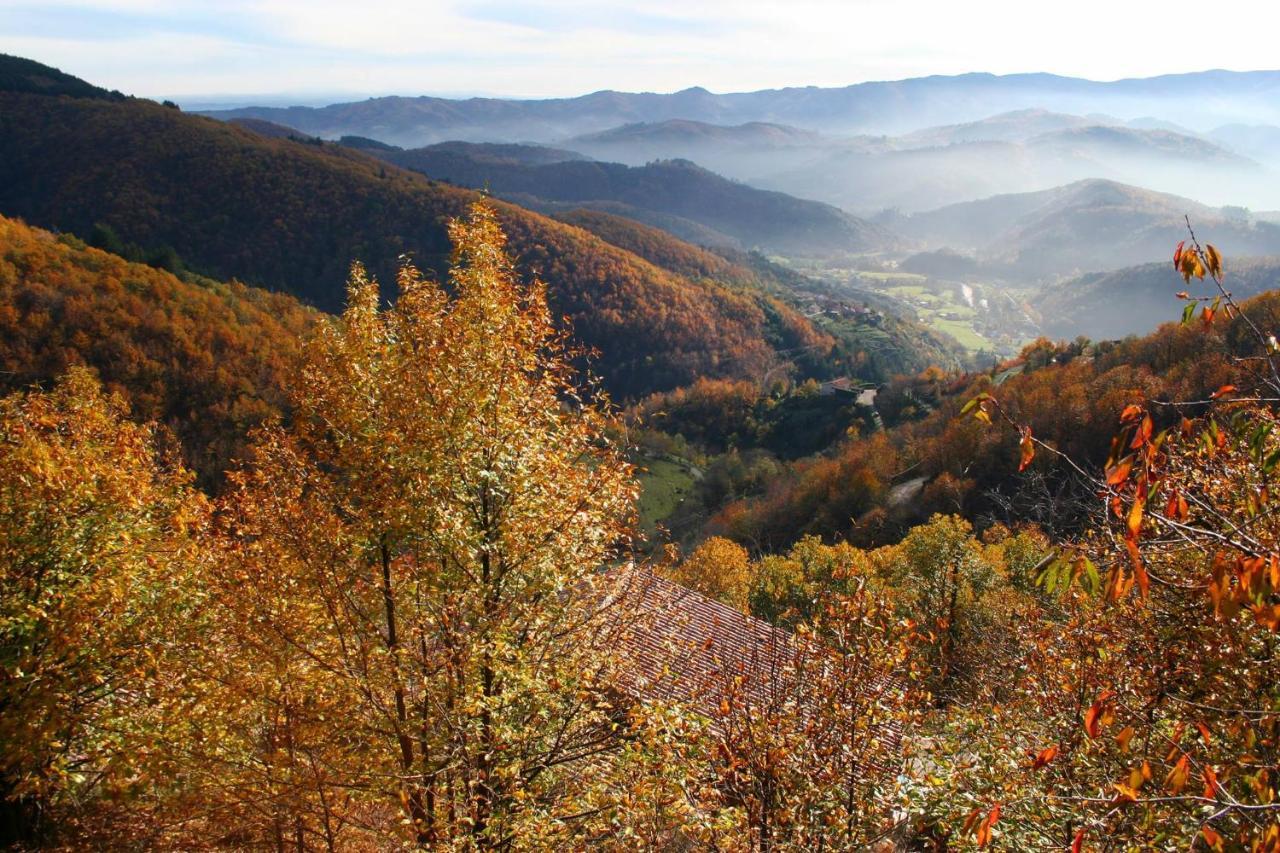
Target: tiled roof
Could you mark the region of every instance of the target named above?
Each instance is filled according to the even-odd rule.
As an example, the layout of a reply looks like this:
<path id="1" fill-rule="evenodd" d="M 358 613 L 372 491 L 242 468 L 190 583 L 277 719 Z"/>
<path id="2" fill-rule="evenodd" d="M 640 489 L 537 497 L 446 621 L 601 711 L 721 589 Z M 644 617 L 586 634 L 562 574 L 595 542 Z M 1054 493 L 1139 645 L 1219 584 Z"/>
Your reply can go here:
<path id="1" fill-rule="evenodd" d="M 718 726 L 724 714 L 722 703 L 736 687 L 733 706 L 765 709 L 791 699 L 803 703 L 810 700 L 800 681 L 819 666 L 828 671 L 843 664 L 855 684 L 854 692 L 859 702 L 893 704 L 902 691 L 892 678 L 866 665 L 850 673 L 836 653 L 814 642 L 778 628 L 641 568 L 620 569 L 615 594 L 632 605 L 622 609 L 633 622 L 619 636 L 623 673 L 620 692 L 642 701 L 678 701 L 696 708 Z M 881 751 L 896 752 L 900 738 L 900 725 L 886 714 L 871 734 Z"/>

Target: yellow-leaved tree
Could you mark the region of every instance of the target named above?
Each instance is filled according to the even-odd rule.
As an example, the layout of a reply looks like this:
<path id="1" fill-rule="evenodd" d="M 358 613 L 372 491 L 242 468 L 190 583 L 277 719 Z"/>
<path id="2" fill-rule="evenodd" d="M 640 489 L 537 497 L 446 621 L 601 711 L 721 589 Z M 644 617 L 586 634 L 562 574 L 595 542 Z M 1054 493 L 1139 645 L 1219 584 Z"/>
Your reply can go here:
<path id="1" fill-rule="evenodd" d="M 380 308 L 378 286 L 358 267 L 352 271 L 346 312 L 307 346 L 302 374 L 292 391 L 293 424 L 263 430 L 221 506 L 222 556 L 213 593 L 232 618 L 224 619 L 221 660 L 206 662 L 223 716 L 208 780 L 226 842 L 293 847 L 378 847 L 401 842 L 455 849 L 564 847 L 581 825 L 593 758 L 615 748 L 620 714 L 609 700 L 620 621 L 603 590 L 605 567 L 622 553 L 632 521 L 636 488 L 630 467 L 606 438 L 607 411 L 575 390 L 570 352 L 548 313 L 543 288 L 517 282 L 493 208 L 481 201 L 448 229 L 456 249 L 448 285 L 432 282 L 406 263 L 393 307 Z"/>
<path id="2" fill-rule="evenodd" d="M 74 369 L 53 390 L 17 393 L 0 401 L 0 807 L 3 811 L 0 843 L 60 843 L 92 828 L 92 816 L 153 786 L 167 774 L 155 740 L 171 696 L 181 692 L 167 682 L 172 656 L 181 645 L 177 635 L 198 599 L 193 587 L 196 536 L 206 516 L 206 503 L 191 487 L 191 476 L 157 450 L 152 429 L 129 422 L 124 401 L 104 394 L 90 370 Z"/>

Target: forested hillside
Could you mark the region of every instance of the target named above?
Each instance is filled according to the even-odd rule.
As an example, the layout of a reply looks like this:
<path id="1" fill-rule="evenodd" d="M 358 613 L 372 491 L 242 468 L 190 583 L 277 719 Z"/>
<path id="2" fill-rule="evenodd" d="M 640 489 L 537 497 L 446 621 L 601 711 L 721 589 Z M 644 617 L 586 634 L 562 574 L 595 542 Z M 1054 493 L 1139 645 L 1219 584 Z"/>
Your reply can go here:
<path id="1" fill-rule="evenodd" d="M 1044 332 L 1056 338 L 1072 338 L 1080 334 L 1099 339 L 1118 338 L 1147 332 L 1153 321 L 1173 319 L 1184 310 L 1185 304 L 1176 297 L 1179 282 L 1170 280 L 1167 263 L 1152 263 L 1108 272 L 1088 274 L 1045 288 L 1033 303 L 1041 315 Z M 1230 290 L 1238 298 L 1244 299 L 1280 287 L 1280 257 L 1247 257 L 1231 258 L 1226 272 Z"/>
<path id="2" fill-rule="evenodd" d="M 207 487 L 219 483 L 252 428 L 285 413 L 283 378 L 295 369 L 302 338 L 318 316 L 287 295 L 270 293 L 234 282 L 225 284 L 203 279 L 181 280 L 172 274 L 89 247 L 71 235 L 58 236 L 0 216 L 0 389 L 9 392 L 37 384 L 46 386 L 77 364 L 93 368 L 108 391 L 123 394 L 137 419 L 157 422 L 171 429 L 181 444 L 185 461 Z"/>
<path id="3" fill-rule="evenodd" d="M 663 160 L 632 168 L 621 164 L 575 160 L 546 163 L 531 163 L 494 157 L 487 148 L 457 143 L 408 150 L 371 150 L 376 156 L 431 177 L 474 188 L 488 187 L 496 194 L 572 204 L 613 203 L 696 222 L 736 241 L 739 248 L 759 248 L 787 254 L 847 254 L 893 247 L 897 239 L 882 228 L 827 205 L 730 181 L 687 160 Z"/>
<path id="4" fill-rule="evenodd" d="M 936 512 L 958 512 L 969 518 L 1015 525 L 1032 520 L 1059 536 L 1075 535 L 1089 505 L 1089 485 L 1056 455 L 1041 454 L 1027 472 L 1018 471 L 1018 434 L 989 428 L 976 419 L 959 416 L 964 404 L 983 393 L 997 394 L 1005 410 L 1035 436 L 1081 464 L 1101 466 L 1108 454 L 1117 412 L 1134 400 L 1204 400 L 1232 379 L 1232 355 L 1247 346 L 1247 321 L 1239 317 L 1204 329 L 1199 319 L 1187 326 L 1170 322 L 1147 336 L 1118 342 L 1055 344 L 1043 339 L 1028 347 L 1021 356 L 986 373 L 947 376 L 937 370 L 894 382 L 877 396 L 876 406 L 890 428 L 885 432 L 836 444 L 829 452 L 793 463 L 785 472 L 778 472 L 752 496 L 725 506 L 710 523 L 710 529 L 764 551 L 785 547 L 807 533 L 875 545 L 894 540 L 913 524 Z M 1280 323 L 1280 295 L 1271 293 L 1246 303 L 1247 314 L 1261 329 L 1277 328 Z M 723 424 L 724 406 L 705 407 Z"/>
<path id="5" fill-rule="evenodd" d="M 409 254 L 427 269 L 440 268 L 449 254 L 443 223 L 473 200 L 476 193 L 444 186 L 338 146 L 262 137 L 245 130 L 142 100 L 78 100 L 0 92 L 0 212 L 23 217 L 37 225 L 88 234 L 99 224 L 109 226 L 121 239 L 148 248 L 171 247 L 188 267 L 215 278 L 232 278 L 288 292 L 327 311 L 341 307 L 345 275 L 352 260 L 367 260 L 385 285 L 393 281 L 398 256 Z M 510 205 L 499 205 L 519 265 L 547 282 L 553 311 L 568 316 L 579 341 L 602 352 L 597 368 L 613 390 L 626 394 L 679 385 L 701 375 L 753 376 L 772 366 L 775 350 L 792 348 L 787 328 L 775 326 L 755 293 L 729 289 L 708 279 L 694 282 L 667 272 L 580 231 Z"/>
<path id="6" fill-rule="evenodd" d="M 558 220 L 576 225 L 667 270 L 693 279 L 709 278 L 767 292 L 765 300 L 777 314 L 777 322 L 793 330 L 789 339 L 803 350 L 791 354 L 802 363 L 815 352 L 825 352 L 818 342 L 833 338 L 837 345 L 827 358 L 832 374 L 842 372 L 869 382 L 881 382 L 901 373 L 916 373 L 931 366 L 958 367 L 968 363 L 968 355 L 955 340 L 897 312 L 900 306 L 871 292 L 845 288 L 833 290 L 827 285 L 773 262 L 758 252 L 745 252 L 726 247 L 704 248 L 678 240 L 665 232 L 623 216 L 590 209 L 572 209 L 555 215 Z M 811 317 L 809 324 L 820 331 L 820 336 L 809 341 L 790 305 L 799 303 L 812 313 L 816 304 L 828 301 L 869 309 L 855 320 L 822 315 Z"/>
<path id="7" fill-rule="evenodd" d="M 0 53 L 0 851 L 467 853 L 1280 853 L 1280 71 L 1265 70 L 1277 54 L 1264 5 L 966 2 L 650 3 L 598 0 L 159 3 L 154 0 L 0 0 L 0 39 L 62 67 Z"/>

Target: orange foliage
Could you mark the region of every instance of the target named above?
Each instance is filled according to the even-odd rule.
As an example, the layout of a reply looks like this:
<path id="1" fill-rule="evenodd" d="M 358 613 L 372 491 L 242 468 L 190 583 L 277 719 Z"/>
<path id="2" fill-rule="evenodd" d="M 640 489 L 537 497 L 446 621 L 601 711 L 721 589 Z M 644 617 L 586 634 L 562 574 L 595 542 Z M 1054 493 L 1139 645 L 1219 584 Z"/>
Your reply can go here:
<path id="1" fill-rule="evenodd" d="M 282 380 L 296 361 L 299 336 L 316 317 L 291 298 L 238 284 L 188 283 L 165 272 L 92 249 L 10 219 L 0 218 L 0 392 L 49 382 L 75 364 L 93 367 L 109 390 L 121 393 L 131 402 L 134 416 L 169 426 L 182 442 L 188 463 L 207 485 L 217 482 L 251 428 L 283 412 Z"/>

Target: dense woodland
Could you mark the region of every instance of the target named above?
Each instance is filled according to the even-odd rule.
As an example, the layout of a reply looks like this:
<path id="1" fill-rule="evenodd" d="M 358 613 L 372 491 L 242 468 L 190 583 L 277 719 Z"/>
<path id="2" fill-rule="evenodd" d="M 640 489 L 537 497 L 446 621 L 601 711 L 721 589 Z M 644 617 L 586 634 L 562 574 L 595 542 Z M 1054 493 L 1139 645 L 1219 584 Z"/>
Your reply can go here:
<path id="1" fill-rule="evenodd" d="M 341 147 L 262 137 L 251 132 L 141 100 L 72 99 L 0 92 L 0 201 L 6 214 L 88 238 L 98 225 L 109 227 L 122 241 L 150 249 L 170 247 L 188 268 L 218 279 L 231 278 L 290 293 L 324 310 L 340 308 L 343 282 L 353 259 L 366 260 L 383 281 L 394 281 L 396 258 L 407 252 L 425 269 L 439 272 L 449 251 L 443 223 L 464 210 L 476 193 L 443 186 Z M 579 342 L 604 354 L 597 369 L 616 393 L 635 393 L 677 386 L 700 376 L 751 376 L 770 368 L 774 347 L 792 347 L 790 328 L 808 323 L 788 310 L 760 304 L 758 294 L 705 279 L 691 281 L 658 268 L 585 233 L 512 206 L 499 206 L 521 268 L 546 280 L 554 312 L 568 316 Z"/>
<path id="2" fill-rule="evenodd" d="M 258 134 L 96 89 L 38 65 L 6 61 L 0 80 L 1 211 L 0 243 L 0 842 L 21 849 L 839 850 L 1280 851 L 1280 533 L 1275 518 L 1280 297 L 1234 298 L 1229 258 L 1189 234 L 1163 272 L 1186 311 L 1149 335 L 1114 341 L 1038 341 L 988 370 L 943 369 L 922 343 L 901 369 L 871 363 L 864 326 L 800 313 L 822 287 L 752 254 L 712 252 L 598 210 L 566 213 L 561 223 L 396 170 L 336 146 Z M 653 527 L 640 523 L 664 472 L 691 485 Z M 873 326 L 884 340 L 918 327 L 884 315 Z M 726 639 L 725 625 L 744 626 L 749 653 Z"/>
<path id="3" fill-rule="evenodd" d="M 754 188 L 728 180 L 687 160 L 656 161 L 640 167 L 578 159 L 549 163 L 531 163 L 492 157 L 487 149 L 472 150 L 456 145 L 406 150 L 373 149 L 372 153 L 391 163 L 467 187 L 490 187 L 494 193 L 564 203 L 612 202 L 690 220 L 716 232 L 741 248 L 757 247 L 790 253 L 826 252 L 837 245 L 854 252 L 890 244 L 894 238 L 874 223 L 851 216 L 832 206 Z"/>
<path id="4" fill-rule="evenodd" d="M 223 284 L 189 276 L 185 279 L 87 246 L 70 235 L 56 236 L 11 219 L 0 219 L 0 386 L 7 392 L 50 385 L 74 366 L 91 366 L 107 391 L 125 396 L 135 417 L 163 425 L 180 442 L 186 464 L 207 487 L 218 483 L 253 428 L 285 412 L 284 379 L 295 369 L 301 340 L 318 315 L 289 297 L 233 283 Z"/>

